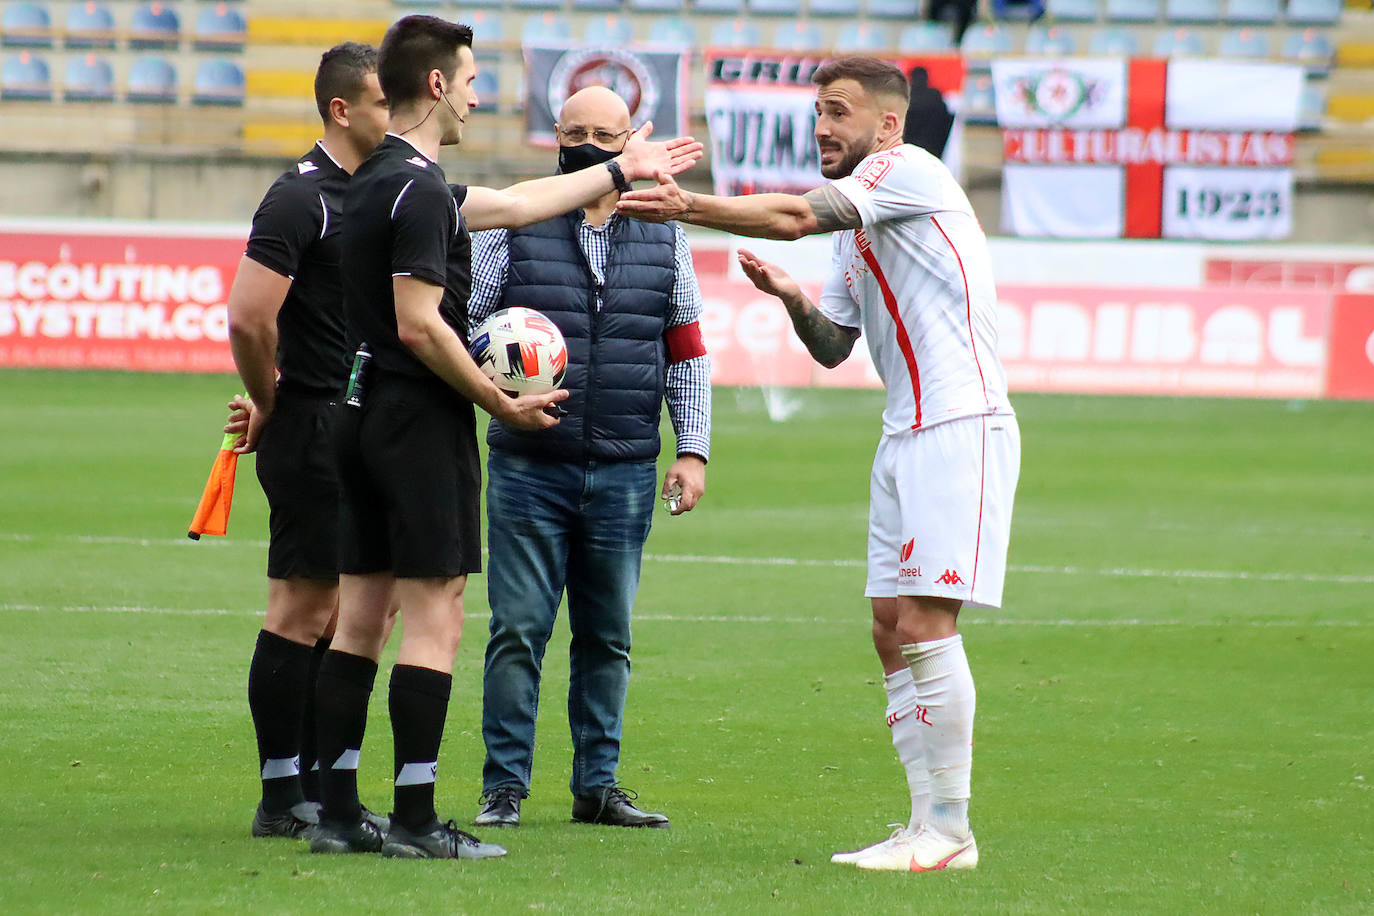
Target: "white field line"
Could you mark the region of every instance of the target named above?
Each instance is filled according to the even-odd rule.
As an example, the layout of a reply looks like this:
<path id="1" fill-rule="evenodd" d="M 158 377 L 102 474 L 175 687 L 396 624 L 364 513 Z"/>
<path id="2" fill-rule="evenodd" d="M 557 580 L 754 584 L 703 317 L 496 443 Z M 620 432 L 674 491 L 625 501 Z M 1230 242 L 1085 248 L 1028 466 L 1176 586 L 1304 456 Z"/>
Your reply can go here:
<path id="1" fill-rule="evenodd" d="M 1181 628 L 1196 629 L 1214 627 L 1257 629 L 1340 628 L 1374 628 L 1374 620 L 1298 620 L 1284 619 L 1250 620 L 1216 620 L 1206 621 L 1175 619 L 1150 620 L 1138 618 L 1106 619 L 1026 619 L 972 616 L 968 625 L 979 626 L 1046 628 Z M 261 617 L 261 611 L 223 608 L 176 608 L 128 605 L 54 605 L 13 603 L 0 605 L 0 613 L 55 612 L 108 614 L 140 614 L 186 616 Z M 853 616 L 826 617 L 751 615 L 746 616 L 651 614 L 635 614 L 635 620 L 641 622 L 806 625 L 824 624 L 850 626 L 857 625 L 858 618 Z M 487 620 L 490 614 L 480 612 L 465 614 L 468 621 Z"/>
<path id="2" fill-rule="evenodd" d="M 1013 565 L 1008 568 L 1012 573 L 1066 576 L 1091 576 L 1115 578 L 1176 579 L 1353 585 L 1374 584 L 1374 573 L 1306 573 L 1279 571 L 1212 570 L 1117 567 L 1094 568 L 1069 565 Z M 782 557 L 747 557 L 724 555 L 668 554 L 645 553 L 644 560 L 652 562 L 755 567 L 862 569 L 867 563 L 858 559 L 825 559 Z M 67 543 L 151 547 L 169 547 L 202 544 L 219 546 L 249 546 L 261 549 L 267 546 L 267 541 L 228 540 L 209 537 L 198 542 L 176 538 L 154 539 L 117 536 L 61 535 L 37 537 L 29 534 L 0 533 L 0 541 L 29 542 L 49 540 Z"/>

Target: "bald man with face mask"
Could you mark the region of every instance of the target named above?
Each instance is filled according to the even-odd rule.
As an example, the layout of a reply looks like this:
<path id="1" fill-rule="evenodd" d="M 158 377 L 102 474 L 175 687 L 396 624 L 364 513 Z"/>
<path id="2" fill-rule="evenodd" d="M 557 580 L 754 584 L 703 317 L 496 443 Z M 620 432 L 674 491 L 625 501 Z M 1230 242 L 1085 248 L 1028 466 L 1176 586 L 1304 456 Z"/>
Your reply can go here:
<path id="1" fill-rule="evenodd" d="M 485 656 L 483 734 L 486 750 L 479 826 L 518 826 L 530 785 L 541 665 L 561 598 L 567 594 L 571 639 L 568 709 L 573 748 L 571 782 L 573 821 L 616 826 L 669 827 L 668 817 L 638 809 L 635 794 L 617 783 L 623 712 L 629 679 L 630 619 L 657 492 L 673 516 L 692 511 L 704 492 L 710 433 L 710 367 L 698 324 L 702 301 L 685 236 L 678 225 L 640 222 L 614 212 L 624 184 L 587 207 L 522 229 L 485 231 L 474 236 L 470 321 L 479 322 L 498 309 L 520 306 L 542 311 L 558 326 L 568 344 L 566 415 L 556 427 L 531 434 L 494 420 L 489 427 L 488 505 L 490 637 Z M 618 154 L 631 132 L 631 115 L 622 99 L 605 87 L 581 89 L 567 100 L 557 121 L 559 172 L 571 173 L 607 162 Z M 658 487 L 659 417 L 665 401 L 676 437 L 676 458 Z"/>

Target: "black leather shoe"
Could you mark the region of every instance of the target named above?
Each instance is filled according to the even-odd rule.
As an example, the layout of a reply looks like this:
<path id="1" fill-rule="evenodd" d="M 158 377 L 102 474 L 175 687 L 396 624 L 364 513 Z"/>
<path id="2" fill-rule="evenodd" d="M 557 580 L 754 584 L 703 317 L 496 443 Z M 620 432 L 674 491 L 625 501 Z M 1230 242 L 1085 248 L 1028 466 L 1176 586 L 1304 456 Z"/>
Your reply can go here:
<path id="1" fill-rule="evenodd" d="M 527 796 L 523 788 L 515 785 L 503 785 L 484 792 L 479 801 L 484 805 L 474 821 L 475 825 L 485 827 L 519 827 L 521 800 Z"/>
<path id="2" fill-rule="evenodd" d="M 629 827 L 666 828 L 670 826 L 669 819 L 664 814 L 645 812 L 631 803 L 638 797 L 634 792 L 613 786 L 599 789 L 594 796 L 574 796 L 572 815 L 573 822 Z"/>

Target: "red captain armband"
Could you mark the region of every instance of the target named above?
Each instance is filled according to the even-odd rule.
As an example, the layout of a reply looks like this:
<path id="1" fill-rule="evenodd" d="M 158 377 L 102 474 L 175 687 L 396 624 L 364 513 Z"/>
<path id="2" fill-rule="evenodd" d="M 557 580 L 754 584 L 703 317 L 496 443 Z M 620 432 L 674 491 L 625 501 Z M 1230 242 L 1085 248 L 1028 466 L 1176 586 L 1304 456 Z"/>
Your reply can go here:
<path id="1" fill-rule="evenodd" d="M 707 354 L 698 321 L 686 324 L 670 328 L 665 331 L 664 336 L 669 364 L 678 363 Z"/>

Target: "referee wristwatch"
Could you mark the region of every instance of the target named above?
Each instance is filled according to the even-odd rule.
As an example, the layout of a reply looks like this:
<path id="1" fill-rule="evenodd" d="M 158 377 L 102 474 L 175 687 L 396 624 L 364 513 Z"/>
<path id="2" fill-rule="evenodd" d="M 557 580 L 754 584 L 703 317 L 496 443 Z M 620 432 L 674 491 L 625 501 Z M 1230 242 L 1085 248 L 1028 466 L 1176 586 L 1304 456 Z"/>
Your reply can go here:
<path id="1" fill-rule="evenodd" d="M 629 192 L 633 190 L 631 182 L 627 180 L 619 164 L 613 160 L 608 160 L 605 164 L 612 178 L 615 189 L 621 192 Z"/>

